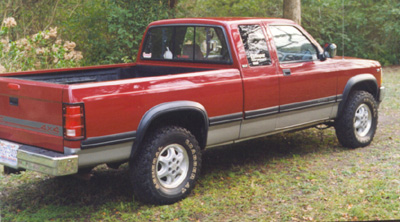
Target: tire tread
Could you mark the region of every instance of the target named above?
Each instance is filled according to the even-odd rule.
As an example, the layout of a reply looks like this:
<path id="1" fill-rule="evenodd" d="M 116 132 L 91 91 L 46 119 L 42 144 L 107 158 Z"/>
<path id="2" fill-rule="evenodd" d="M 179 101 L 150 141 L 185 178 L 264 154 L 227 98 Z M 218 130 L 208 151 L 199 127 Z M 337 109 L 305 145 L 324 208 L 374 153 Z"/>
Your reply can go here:
<path id="1" fill-rule="evenodd" d="M 142 148 L 136 156 L 130 161 L 131 179 L 133 188 L 133 192 L 136 199 L 142 202 L 147 203 L 159 205 L 167 204 L 171 204 L 176 202 L 186 197 L 191 191 L 194 187 L 194 183 L 187 190 L 184 194 L 178 197 L 172 198 L 161 198 L 156 193 L 153 188 L 153 182 L 149 176 L 151 173 L 151 168 L 153 156 L 152 153 L 152 149 L 157 146 L 164 136 L 173 133 L 179 132 L 185 134 L 192 141 L 194 146 L 197 150 L 197 159 L 198 161 L 196 179 L 197 179 L 200 172 L 201 164 L 201 154 L 199 146 L 197 141 L 195 137 L 186 129 L 181 127 L 175 126 L 168 126 L 158 129 L 152 134 L 145 138 Z"/>
<path id="2" fill-rule="evenodd" d="M 341 145 L 345 147 L 352 148 L 364 147 L 369 145 L 372 141 L 377 127 L 378 118 L 377 103 L 375 99 L 369 92 L 363 91 L 353 91 L 350 95 L 341 115 L 335 122 L 335 128 L 337 137 Z M 367 102 L 371 109 L 373 117 L 371 129 L 372 130 L 371 134 L 362 141 L 355 135 L 353 127 L 353 123 L 354 113 L 357 108 L 362 102 Z"/>

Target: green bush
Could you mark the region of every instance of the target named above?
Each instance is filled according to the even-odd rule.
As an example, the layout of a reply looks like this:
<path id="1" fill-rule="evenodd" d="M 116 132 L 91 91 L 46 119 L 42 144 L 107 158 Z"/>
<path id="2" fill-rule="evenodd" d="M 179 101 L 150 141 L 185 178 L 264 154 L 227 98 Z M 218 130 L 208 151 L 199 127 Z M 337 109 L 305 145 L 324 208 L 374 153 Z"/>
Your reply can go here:
<path id="1" fill-rule="evenodd" d="M 20 39 L 53 27 L 58 27 L 59 37 L 76 42 L 78 50 L 82 51 L 84 58 L 81 65 L 88 65 L 130 62 L 135 60 L 142 36 L 148 23 L 157 20 L 174 17 L 208 17 L 223 16 L 282 17 L 283 0 L 219 0 L 179 0 L 177 9 L 169 9 L 170 0 L 66 0 L 62 1 L 44 0 L 14 0 L 12 1 L 0 1 L 0 16 L 16 18 L 19 23 L 10 34 L 10 39 Z M 302 26 L 322 44 L 332 42 L 338 44 L 338 55 L 352 56 L 379 60 L 383 65 L 399 64 L 400 38 L 400 2 L 396 0 L 366 0 L 362 1 L 352 0 L 341 1 L 335 0 L 302 0 Z M 344 32 L 342 32 L 343 20 L 344 15 Z"/>
<path id="2" fill-rule="evenodd" d="M 379 60 L 384 65 L 399 64 L 400 54 L 400 10 L 400 2 L 397 0 L 383 0 L 379 1 L 371 0 L 362 0 L 364 1 L 352 0 L 341 1 L 335 0 L 301 0 L 302 4 L 302 26 L 322 45 L 326 43 L 336 43 L 338 46 L 338 55 L 343 55 L 357 57 Z M 272 0 L 268 1 L 258 0 L 223 0 L 219 1 L 209 0 L 181 0 L 178 6 L 178 17 L 192 17 L 239 16 L 282 17 L 283 0 Z M 344 33 L 343 30 L 343 17 L 344 19 Z"/>
<path id="3" fill-rule="evenodd" d="M 73 42 L 65 41 L 57 37 L 57 28 L 51 28 L 28 37 L 15 40 L 10 39 L 12 35 L 13 28 L 17 27 L 17 23 L 14 18 L 10 17 L 4 20 L 0 32 L 0 73 L 31 70 L 70 67 L 74 67 L 79 66 L 80 61 L 83 57 L 81 52 L 75 50 L 76 44 Z"/>
<path id="4" fill-rule="evenodd" d="M 384 65 L 399 64 L 400 54 L 400 18 L 400 2 L 393 0 L 387 0 L 375 1 L 371 0 L 359 1 L 353 0 L 345 1 L 329 0 L 322 1 L 318 0 L 302 0 L 303 9 L 302 10 L 302 24 L 321 44 L 329 42 L 335 42 L 338 46 L 338 54 L 349 56 L 378 60 Z M 312 7 L 303 7 L 307 5 Z M 342 30 L 344 24 L 344 31 Z"/>
<path id="5" fill-rule="evenodd" d="M 169 9 L 166 1 L 152 0 L 137 0 L 133 1 L 127 0 L 111 0 L 107 1 L 99 0 L 93 0 L 84 2 L 64 24 L 65 33 L 69 33 L 69 38 L 76 39 L 85 55 L 85 64 L 103 64 L 127 62 L 135 61 L 144 31 L 150 22 L 168 18 Z"/>
<path id="6" fill-rule="evenodd" d="M 49 26 L 57 26 L 60 37 L 71 40 L 75 42 L 78 50 L 82 51 L 84 58 L 82 62 L 83 65 L 107 64 L 112 63 L 131 62 L 135 60 L 143 34 L 148 24 L 153 21 L 168 18 L 171 11 L 168 7 L 168 1 L 162 0 L 137 0 L 133 1 L 129 0 L 69 0 L 61 1 L 43 0 L 39 1 L 33 0 L 14 0 L 12 1 L 0 1 L 0 13 L 8 17 L 14 17 L 20 22 L 19 26 L 14 28 L 12 33 L 9 33 L 12 38 L 16 39 L 48 29 Z"/>

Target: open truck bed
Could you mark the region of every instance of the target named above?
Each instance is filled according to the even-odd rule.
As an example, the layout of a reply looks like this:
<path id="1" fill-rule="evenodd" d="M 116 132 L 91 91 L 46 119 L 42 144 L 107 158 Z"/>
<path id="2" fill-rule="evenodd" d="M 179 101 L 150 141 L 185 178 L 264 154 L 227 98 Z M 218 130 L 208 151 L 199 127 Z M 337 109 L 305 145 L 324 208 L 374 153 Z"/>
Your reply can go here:
<path id="1" fill-rule="evenodd" d="M 234 105 L 237 111 L 241 111 L 241 82 L 239 70 L 233 69 L 221 69 L 175 66 L 140 65 L 132 64 L 113 65 L 75 68 L 64 70 L 47 70 L 30 72 L 10 73 L 0 77 L 0 137 L 5 145 L 9 147 L 17 147 L 18 155 L 13 154 L 14 158 L 4 164 L 10 167 L 30 169 L 57 176 L 76 173 L 78 169 L 92 167 L 98 164 L 125 161 L 129 159 L 136 133 L 142 118 L 149 109 L 164 102 L 167 95 L 175 100 L 191 100 L 195 97 L 204 104 L 210 107 L 220 100 L 234 99 L 238 101 Z M 223 109 L 232 109 L 222 104 L 209 109 L 209 112 L 227 112 Z M 220 86 L 234 84 L 236 97 L 231 97 L 231 93 Z M 220 92 L 215 101 L 203 96 L 216 90 Z M 192 87 L 200 88 L 195 93 L 191 91 Z M 222 84 L 208 84 L 211 82 L 225 82 Z"/>
<path id="2" fill-rule="evenodd" d="M 77 69 L 72 71 L 68 71 L 48 70 L 51 72 L 43 73 L 37 72 L 24 75 L 9 75 L 8 77 L 27 80 L 60 84 L 67 85 L 94 82 L 100 82 L 118 80 L 146 77 L 178 74 L 196 72 L 210 70 L 205 68 L 176 67 L 172 66 L 161 66 L 139 65 L 132 64 L 131 66 L 115 67 L 117 66 L 102 66 L 89 68 Z M 99 68 L 104 67 L 106 68 Z"/>

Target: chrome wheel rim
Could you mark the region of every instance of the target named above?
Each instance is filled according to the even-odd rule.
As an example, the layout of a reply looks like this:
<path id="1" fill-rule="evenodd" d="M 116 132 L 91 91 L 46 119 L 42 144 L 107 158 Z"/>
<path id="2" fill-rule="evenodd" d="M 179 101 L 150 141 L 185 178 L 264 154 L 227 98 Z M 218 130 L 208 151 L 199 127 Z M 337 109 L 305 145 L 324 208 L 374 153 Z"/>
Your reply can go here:
<path id="1" fill-rule="evenodd" d="M 185 179 L 187 175 L 189 167 L 189 160 L 188 155 L 186 149 L 182 146 L 178 144 L 172 144 L 165 147 L 160 153 L 157 159 L 156 167 L 157 171 L 157 179 L 162 186 L 166 188 L 177 188 Z"/>
<path id="2" fill-rule="evenodd" d="M 367 135 L 371 128 L 372 124 L 372 118 L 371 111 L 368 105 L 364 104 L 361 104 L 356 110 L 353 122 L 354 124 L 354 128 L 355 132 L 358 136 L 363 137 Z"/>

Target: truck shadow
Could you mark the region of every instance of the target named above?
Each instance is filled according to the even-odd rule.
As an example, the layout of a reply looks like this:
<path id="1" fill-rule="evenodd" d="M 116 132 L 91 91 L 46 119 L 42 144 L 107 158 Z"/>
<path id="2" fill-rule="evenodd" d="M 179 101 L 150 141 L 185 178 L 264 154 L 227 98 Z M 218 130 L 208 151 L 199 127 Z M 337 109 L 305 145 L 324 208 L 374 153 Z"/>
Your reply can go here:
<path id="1" fill-rule="evenodd" d="M 140 204 L 134 201 L 133 194 L 131 188 L 128 167 L 126 163 L 117 170 L 109 169 L 103 165 L 95 169 L 92 177 L 90 181 L 84 181 L 70 176 L 57 178 L 44 176 L 42 178 L 35 173 L 26 173 L 20 177 L 27 177 L 26 182 L 22 182 L 10 189 L 7 189 L 0 194 L 1 199 L 8 210 L 17 212 L 35 206 L 32 210 L 40 206 L 80 206 L 95 209 L 105 204 L 115 202 L 132 203 L 139 209 Z M 202 174 L 198 182 L 201 183 L 202 179 L 211 175 L 222 171 L 221 174 L 225 175 L 235 168 L 247 165 L 265 164 L 273 160 L 283 158 L 293 157 L 293 155 L 306 155 L 310 153 L 337 152 L 345 149 L 340 147 L 333 133 L 324 131 L 322 134 L 317 130 L 307 130 L 291 133 L 281 134 L 240 143 L 206 150 L 203 155 L 203 159 Z"/>
<path id="2" fill-rule="evenodd" d="M 237 166 L 251 164 L 249 165 L 265 164 L 273 160 L 280 159 L 284 159 L 289 157 L 306 155 L 310 153 L 315 153 L 332 152 L 332 150 L 345 150 L 347 149 L 340 146 L 332 129 L 321 131 L 314 129 L 309 129 L 309 130 L 286 133 L 261 138 L 244 142 L 206 150 L 203 155 L 203 167 L 202 165 L 203 174 L 205 175 L 222 170 L 229 170 Z"/>

